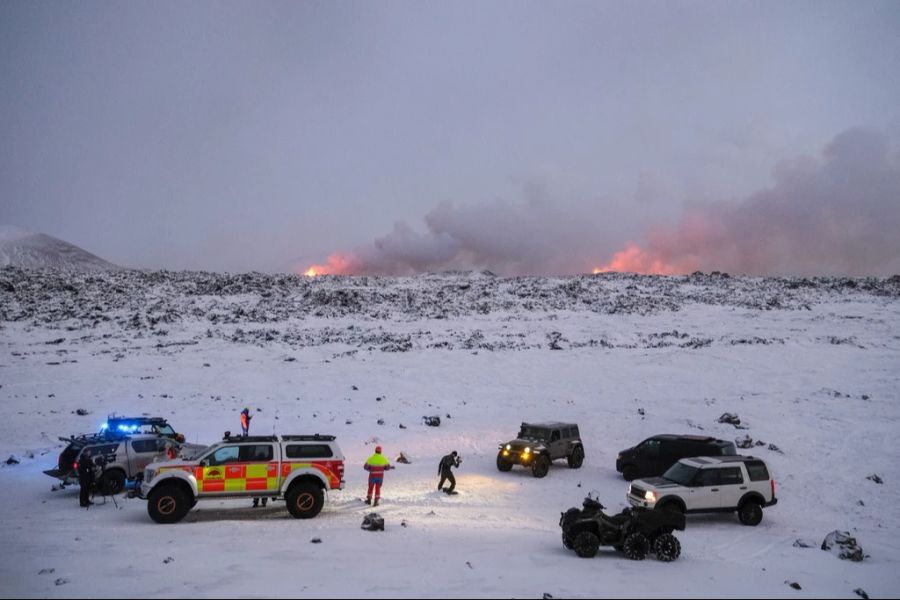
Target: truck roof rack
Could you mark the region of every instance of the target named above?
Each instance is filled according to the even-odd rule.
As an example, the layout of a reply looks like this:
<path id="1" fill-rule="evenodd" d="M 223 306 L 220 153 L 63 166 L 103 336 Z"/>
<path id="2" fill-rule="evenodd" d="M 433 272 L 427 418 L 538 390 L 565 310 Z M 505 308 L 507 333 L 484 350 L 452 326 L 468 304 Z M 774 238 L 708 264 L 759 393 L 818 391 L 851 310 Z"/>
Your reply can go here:
<path id="1" fill-rule="evenodd" d="M 232 443 L 257 442 L 277 442 L 278 440 L 277 436 L 271 435 L 273 436 L 229 436 L 223 437 L 222 441 Z"/>
<path id="2" fill-rule="evenodd" d="M 329 435 L 313 434 L 315 435 L 285 435 L 281 436 L 283 441 L 334 441 L 337 436 Z"/>
<path id="3" fill-rule="evenodd" d="M 148 417 L 144 416 L 138 417 L 130 417 L 115 415 L 109 415 L 107 418 L 107 423 L 113 423 L 117 424 L 122 423 L 146 424 L 155 425 L 167 425 L 168 423 L 166 419 L 161 417 Z"/>

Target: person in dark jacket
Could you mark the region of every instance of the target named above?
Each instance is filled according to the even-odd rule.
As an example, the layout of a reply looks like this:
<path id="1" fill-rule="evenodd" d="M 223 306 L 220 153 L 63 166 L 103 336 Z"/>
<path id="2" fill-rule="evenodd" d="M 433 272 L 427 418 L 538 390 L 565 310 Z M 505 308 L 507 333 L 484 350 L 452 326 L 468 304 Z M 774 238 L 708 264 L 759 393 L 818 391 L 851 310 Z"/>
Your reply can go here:
<path id="1" fill-rule="evenodd" d="M 442 458 L 439 464 L 439 470 L 440 480 L 438 485 L 438 489 L 450 494 L 454 493 L 456 481 L 451 469 L 454 467 L 459 468 L 461 460 L 455 450 Z M 450 481 L 450 486 L 445 489 L 443 488 L 445 481 Z"/>
<path id="2" fill-rule="evenodd" d="M 77 472 L 79 480 L 80 490 L 80 507 L 88 507 L 92 505 L 91 496 L 95 481 L 95 464 L 93 458 L 84 455 L 78 463 L 77 468 Z"/>

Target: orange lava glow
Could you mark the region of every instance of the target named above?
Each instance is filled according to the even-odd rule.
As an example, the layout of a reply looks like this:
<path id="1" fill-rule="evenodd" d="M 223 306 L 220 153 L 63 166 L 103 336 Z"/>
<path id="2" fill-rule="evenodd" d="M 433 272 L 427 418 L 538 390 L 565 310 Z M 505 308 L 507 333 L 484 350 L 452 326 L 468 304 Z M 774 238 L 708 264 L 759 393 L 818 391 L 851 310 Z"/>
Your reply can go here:
<path id="1" fill-rule="evenodd" d="M 312 265 L 305 270 L 303 274 L 308 277 L 314 277 L 322 275 L 348 275 L 352 273 L 352 262 L 348 257 L 338 254 L 332 254 L 328 259 L 327 263 L 322 265 Z"/>
<path id="2" fill-rule="evenodd" d="M 674 275 L 686 272 L 684 268 L 669 263 L 640 248 L 637 244 L 631 243 L 625 249 L 615 253 L 611 261 L 603 266 L 593 269 L 593 274 L 612 272 L 627 272 L 651 275 Z"/>

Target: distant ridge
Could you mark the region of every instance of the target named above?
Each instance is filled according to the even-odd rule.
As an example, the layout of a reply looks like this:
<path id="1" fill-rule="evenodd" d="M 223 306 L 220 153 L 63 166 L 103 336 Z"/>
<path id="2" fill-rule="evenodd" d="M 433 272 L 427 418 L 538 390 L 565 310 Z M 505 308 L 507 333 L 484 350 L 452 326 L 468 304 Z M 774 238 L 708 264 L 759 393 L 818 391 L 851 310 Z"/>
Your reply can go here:
<path id="1" fill-rule="evenodd" d="M 119 267 L 79 247 L 54 237 L 11 226 L 0 226 L 0 267 L 11 266 L 27 269 L 57 269 L 71 271 L 92 271 L 115 270 Z"/>

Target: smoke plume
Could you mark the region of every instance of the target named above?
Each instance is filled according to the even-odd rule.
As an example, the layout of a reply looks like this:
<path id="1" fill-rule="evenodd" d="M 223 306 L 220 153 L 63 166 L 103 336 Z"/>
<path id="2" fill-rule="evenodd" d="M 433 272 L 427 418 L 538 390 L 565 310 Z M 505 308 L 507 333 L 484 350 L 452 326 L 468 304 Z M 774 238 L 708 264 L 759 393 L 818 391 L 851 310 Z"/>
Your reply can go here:
<path id="1" fill-rule="evenodd" d="M 633 245 L 615 254 L 611 262 L 596 270 L 672 273 L 698 270 L 716 270 L 755 275 L 887 275 L 900 272 L 900 165 L 891 152 L 888 138 L 880 133 L 861 129 L 851 129 L 840 134 L 827 146 L 819 160 L 803 159 L 782 166 L 776 171 L 774 186 L 734 203 L 719 203 L 695 207 L 688 211 L 676 227 L 657 226 L 649 231 L 643 246 Z"/>
<path id="2" fill-rule="evenodd" d="M 498 199 L 461 207 L 449 202 L 442 203 L 425 216 L 426 232 L 421 234 L 404 222 L 397 222 L 390 233 L 352 252 L 332 254 L 327 264 L 312 266 L 307 274 L 367 274 L 410 275 L 424 272 L 457 269 L 487 269 L 502 275 L 559 274 L 583 273 L 591 269 L 598 256 L 598 241 L 603 224 L 570 208 L 564 208 L 544 198 L 533 198 L 520 204 Z"/>
<path id="3" fill-rule="evenodd" d="M 610 240 L 623 239 L 610 219 L 599 220 L 598 211 L 564 209 L 543 197 L 517 204 L 499 200 L 462 207 L 443 202 L 425 217 L 426 233 L 419 233 L 402 221 L 390 233 L 353 252 L 333 254 L 326 265 L 313 265 L 307 273 L 406 275 L 436 270 L 486 268 L 503 275 L 560 274 L 612 271 L 664 274 L 717 270 L 749 275 L 887 275 L 900 272 L 900 165 L 885 134 L 853 128 L 834 137 L 818 159 L 802 158 L 776 168 L 773 185 L 739 200 L 691 206 L 676 225 L 657 225 L 647 228 L 642 240 L 630 242 L 604 264 L 601 258 L 611 254 Z"/>

